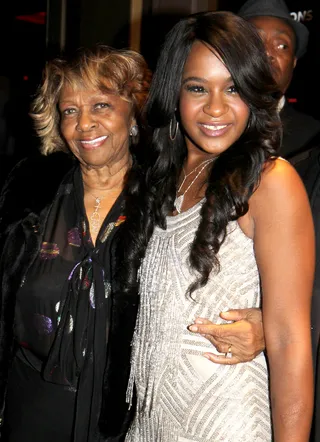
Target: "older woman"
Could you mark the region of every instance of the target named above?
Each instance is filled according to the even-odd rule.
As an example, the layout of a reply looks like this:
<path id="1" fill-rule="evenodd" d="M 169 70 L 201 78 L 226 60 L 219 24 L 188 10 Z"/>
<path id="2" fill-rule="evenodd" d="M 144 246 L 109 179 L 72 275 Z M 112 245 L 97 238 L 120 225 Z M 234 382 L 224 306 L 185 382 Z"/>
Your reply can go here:
<path id="1" fill-rule="evenodd" d="M 92 441 L 101 440 L 97 429 L 101 407 L 103 419 L 100 423 L 108 440 L 120 440 L 126 415 L 126 406 L 124 397 L 129 357 L 130 342 L 136 313 L 136 297 L 113 294 L 111 300 L 112 278 L 114 263 L 111 259 L 114 234 L 125 220 L 123 213 L 123 190 L 130 168 L 133 174 L 137 168 L 133 151 L 138 139 L 140 111 L 148 91 L 149 73 L 143 58 L 135 52 L 115 50 L 99 45 L 94 51 L 81 50 L 72 61 L 55 60 L 47 65 L 42 86 L 33 104 L 31 115 L 42 142 L 42 153 L 46 155 L 58 151 L 68 152 L 70 156 L 59 153 L 22 162 L 13 172 L 2 194 L 0 219 L 1 261 L 0 280 L 2 297 L 0 354 L 1 420 L 4 424 L 1 440 L 13 442 L 47 442 Z M 125 324 L 121 331 L 118 324 Z"/>

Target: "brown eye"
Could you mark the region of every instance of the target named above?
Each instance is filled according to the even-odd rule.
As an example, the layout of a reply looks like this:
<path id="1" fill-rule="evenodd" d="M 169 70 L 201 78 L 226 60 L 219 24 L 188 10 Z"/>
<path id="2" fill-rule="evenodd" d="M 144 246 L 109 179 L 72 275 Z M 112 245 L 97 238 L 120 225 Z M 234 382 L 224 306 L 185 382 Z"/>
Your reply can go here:
<path id="1" fill-rule="evenodd" d="M 237 94 L 238 92 L 238 91 L 235 85 L 233 85 L 228 88 L 228 92 L 232 94 Z"/>
<path id="2" fill-rule="evenodd" d="M 284 43 L 279 44 L 277 45 L 277 49 L 282 50 L 286 50 L 288 49 L 288 45 Z"/>
<path id="3" fill-rule="evenodd" d="M 109 103 L 105 102 L 100 102 L 102 103 L 96 103 L 94 107 L 96 108 L 94 109 L 102 109 L 111 108 L 111 105 Z"/>
<path id="4" fill-rule="evenodd" d="M 63 109 L 65 110 L 61 111 L 62 115 L 66 116 L 71 115 L 76 113 L 76 109 L 74 108 L 66 108 L 68 109 Z"/>
<path id="5" fill-rule="evenodd" d="M 188 92 L 200 93 L 204 93 L 206 92 L 203 86 L 197 85 L 188 85 L 187 84 L 186 89 Z"/>

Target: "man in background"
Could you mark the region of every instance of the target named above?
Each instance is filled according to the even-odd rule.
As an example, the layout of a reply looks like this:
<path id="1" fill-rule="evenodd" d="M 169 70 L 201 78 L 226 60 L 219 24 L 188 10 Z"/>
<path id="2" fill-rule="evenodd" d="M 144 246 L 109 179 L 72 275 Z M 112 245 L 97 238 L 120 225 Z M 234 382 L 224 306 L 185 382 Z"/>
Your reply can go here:
<path id="1" fill-rule="evenodd" d="M 305 25 L 292 19 L 288 8 L 283 0 L 248 0 L 239 10 L 238 14 L 256 26 L 265 44 L 266 51 L 269 58 L 274 77 L 283 95 L 279 103 L 279 109 L 281 120 L 283 124 L 283 138 L 281 148 L 279 154 L 295 164 L 299 159 L 297 155 L 318 145 L 320 140 L 320 122 L 305 113 L 299 112 L 290 105 L 285 98 L 285 94 L 290 84 L 297 61 L 306 53 L 309 35 L 309 32 Z"/>

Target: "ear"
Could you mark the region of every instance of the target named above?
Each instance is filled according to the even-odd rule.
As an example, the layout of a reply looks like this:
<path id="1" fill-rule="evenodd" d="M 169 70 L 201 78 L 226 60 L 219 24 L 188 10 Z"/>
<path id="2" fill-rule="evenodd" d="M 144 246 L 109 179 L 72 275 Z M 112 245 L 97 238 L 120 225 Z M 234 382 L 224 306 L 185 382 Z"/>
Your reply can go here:
<path id="1" fill-rule="evenodd" d="M 131 127 L 136 126 L 137 125 L 137 121 L 135 117 L 132 117 L 131 122 Z"/>

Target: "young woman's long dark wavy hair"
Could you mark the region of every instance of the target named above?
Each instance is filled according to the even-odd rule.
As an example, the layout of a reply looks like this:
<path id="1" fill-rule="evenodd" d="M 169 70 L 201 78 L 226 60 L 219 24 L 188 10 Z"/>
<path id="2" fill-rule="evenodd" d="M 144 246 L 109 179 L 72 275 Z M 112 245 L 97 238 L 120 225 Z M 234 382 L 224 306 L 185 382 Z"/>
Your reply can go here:
<path id="1" fill-rule="evenodd" d="M 190 250 L 190 264 L 198 272 L 198 277 L 189 288 L 189 293 L 206 284 L 210 273 L 213 269 L 219 272 L 219 263 L 217 254 L 226 236 L 226 228 L 229 221 L 237 219 L 248 212 L 248 200 L 259 184 L 261 173 L 267 161 L 272 161 L 281 140 L 281 128 L 277 108 L 279 93 L 272 76 L 263 43 L 252 25 L 236 15 L 226 12 L 208 12 L 193 15 L 180 21 L 170 32 L 167 37 L 155 71 L 146 108 L 147 120 L 153 132 L 151 143 L 147 147 L 147 162 L 144 175 L 131 174 L 128 184 L 127 195 L 127 220 L 121 240 L 123 261 L 120 272 L 124 291 L 129 291 L 137 288 L 137 271 L 145 254 L 146 248 L 155 226 L 166 229 L 166 217 L 173 211 L 178 179 L 187 153 L 183 132 L 179 129 L 175 139 L 171 140 L 169 133 L 170 120 L 177 116 L 182 74 L 185 63 L 194 41 L 203 42 L 219 56 L 229 71 L 240 96 L 250 109 L 248 126 L 240 138 L 217 158 L 210 169 L 204 203 L 201 210 L 201 220 Z"/>

